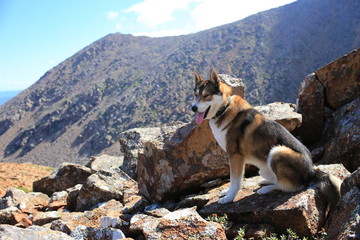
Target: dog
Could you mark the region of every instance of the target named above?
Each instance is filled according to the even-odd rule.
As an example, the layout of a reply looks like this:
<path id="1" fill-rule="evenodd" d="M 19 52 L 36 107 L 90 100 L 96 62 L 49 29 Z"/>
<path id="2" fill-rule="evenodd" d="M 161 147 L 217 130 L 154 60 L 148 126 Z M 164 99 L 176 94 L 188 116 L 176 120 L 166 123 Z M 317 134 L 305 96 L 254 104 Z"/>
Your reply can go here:
<path id="1" fill-rule="evenodd" d="M 281 125 L 274 121 L 267 119 L 259 112 L 252 107 L 246 100 L 239 96 L 235 95 L 231 96 L 232 91 L 231 87 L 221 81 L 215 70 L 211 70 L 210 79 L 204 80 L 196 70 L 195 75 L 194 102 L 191 106 L 191 110 L 196 113 L 196 124 L 202 124 L 204 120 L 208 120 L 214 137 L 219 145 L 226 151 L 229 156 L 230 174 L 230 187 L 219 201 L 220 204 L 232 202 L 240 188 L 244 173 L 245 164 L 255 165 L 259 169 L 259 173 L 265 180 L 260 184 L 264 186 L 257 190 L 257 194 L 267 194 L 275 190 L 287 192 L 294 192 L 304 189 L 310 185 L 315 185 L 327 197 L 329 204 L 329 209 L 334 208 L 340 197 L 340 188 L 341 180 L 336 177 L 322 172 L 314 167 L 310 153 L 308 149 L 288 131 Z"/>

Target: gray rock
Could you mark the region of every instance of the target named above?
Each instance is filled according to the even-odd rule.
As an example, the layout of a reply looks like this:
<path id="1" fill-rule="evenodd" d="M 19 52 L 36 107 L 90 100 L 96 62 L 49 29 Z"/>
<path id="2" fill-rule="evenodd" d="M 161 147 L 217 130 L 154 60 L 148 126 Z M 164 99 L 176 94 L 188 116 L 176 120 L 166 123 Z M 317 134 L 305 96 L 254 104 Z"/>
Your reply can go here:
<path id="1" fill-rule="evenodd" d="M 326 98 L 326 102 L 334 109 L 338 109 L 348 103 L 358 98 L 360 91 L 360 83 L 359 79 L 360 65 L 359 66 L 360 58 L 360 49 L 356 49 L 351 52 L 337 59 L 325 66 L 321 68 L 316 71 L 316 75 L 317 77 L 324 87 L 325 94 Z"/>
<path id="2" fill-rule="evenodd" d="M 0 210 L 0 224 L 10 224 L 14 223 L 14 217 L 12 213 L 18 211 L 18 208 L 13 206 L 11 207 L 10 207 L 3 209 Z"/>
<path id="3" fill-rule="evenodd" d="M 87 227 L 100 229 L 110 227 L 107 223 L 111 223 L 115 219 L 119 219 L 119 224 L 114 227 L 119 227 L 122 223 L 119 217 L 122 216 L 122 211 L 123 205 L 119 201 L 111 200 L 100 204 L 95 208 L 90 211 L 80 212 L 61 212 L 61 219 L 56 220 L 51 222 L 50 229 L 56 230 L 64 232 L 68 234 L 72 233 L 79 225 L 83 225 L 85 228 Z M 112 219 L 111 221 L 103 220 L 107 218 Z"/>
<path id="4" fill-rule="evenodd" d="M 53 221 L 61 218 L 61 213 L 57 211 L 49 211 L 47 212 L 43 212 L 35 213 L 32 220 L 34 225 L 40 225 L 40 226 L 44 225 Z"/>
<path id="5" fill-rule="evenodd" d="M 83 225 L 79 225 L 74 229 L 70 235 L 73 239 L 79 240 L 86 239 L 96 240 L 111 239 L 121 239 L 126 238 L 122 231 L 118 229 L 109 228 L 105 228 L 99 229 L 100 228 L 87 227 Z"/>
<path id="6" fill-rule="evenodd" d="M 1 208 L 6 208 L 14 206 L 19 208 L 20 209 L 26 209 L 24 208 L 42 210 L 46 208 L 50 202 L 50 198 L 45 194 L 38 192 L 34 192 L 26 193 L 23 191 L 16 188 L 10 188 L 2 198 L 0 198 L 0 204 Z"/>
<path id="7" fill-rule="evenodd" d="M 108 154 L 104 154 L 98 157 L 93 157 L 89 163 L 86 166 L 90 168 L 94 171 L 109 170 L 114 170 L 118 169 L 123 165 L 124 157 L 125 156 L 119 156 L 119 157 L 107 155 Z"/>
<path id="8" fill-rule="evenodd" d="M 78 184 L 83 184 L 87 179 L 93 172 L 90 168 L 78 164 L 68 163 L 63 163 L 53 172 L 48 176 L 41 179 L 33 183 L 33 190 L 45 193 L 51 196 L 55 192 L 63 191 Z"/>
<path id="9" fill-rule="evenodd" d="M 159 136 L 154 137 L 148 140 L 145 144 L 144 152 L 138 156 L 138 174 L 139 192 L 146 197 L 149 201 L 153 203 L 166 200 L 180 195 L 187 190 L 198 187 L 202 184 L 212 179 L 225 177 L 229 175 L 228 157 L 215 140 L 207 121 L 200 125 L 196 125 L 194 122 L 178 128 L 168 129 L 161 132 Z"/>
<path id="10" fill-rule="evenodd" d="M 162 137 L 162 133 L 167 131 L 175 129 L 184 124 L 179 123 L 173 126 L 169 126 L 148 128 L 136 128 L 128 130 L 119 134 L 119 139 L 121 150 L 124 154 L 123 164 L 121 167 L 122 170 L 134 179 L 137 179 L 137 173 L 138 153 L 142 154 L 144 150 L 144 142 L 161 137 Z"/>
<path id="11" fill-rule="evenodd" d="M 232 87 L 232 95 L 238 95 L 244 98 L 245 96 L 245 85 L 242 78 L 236 78 L 226 74 L 218 74 L 218 77 L 219 75 L 221 81 Z"/>
<path id="12" fill-rule="evenodd" d="M 66 208 L 66 209 L 70 211 L 74 211 L 76 210 L 77 202 L 77 197 L 78 199 L 79 192 L 83 185 L 81 184 L 77 184 L 77 185 L 66 190 L 68 193 Z"/>
<path id="13" fill-rule="evenodd" d="M 131 188 L 136 185 L 136 182 L 131 179 L 128 175 L 119 170 L 115 171 L 100 171 L 90 176 L 80 190 L 77 197 L 76 208 L 77 211 L 82 211 L 87 210 L 102 202 L 112 199 L 123 201 L 124 191 Z"/>
<path id="14" fill-rule="evenodd" d="M 51 240 L 73 240 L 73 238 L 64 233 L 57 231 L 52 230 L 48 228 L 37 226 L 31 226 L 27 228 L 24 229 L 9 225 L 0 225 L 0 239 L 3 240 L 17 239 L 26 240 L 42 239 Z"/>
<path id="15" fill-rule="evenodd" d="M 355 171 L 349 176 L 345 178 L 341 186 L 341 195 L 343 195 L 350 191 L 352 188 L 356 188 L 356 187 L 360 189 L 360 167 L 358 167 L 356 171 Z"/>
<path id="16" fill-rule="evenodd" d="M 220 224 L 204 220 L 196 211 L 196 207 L 191 208 L 187 208 L 174 211 L 167 214 L 160 218 L 149 216 L 142 214 L 135 215 L 131 220 L 131 224 L 130 229 L 135 233 L 142 233 L 146 239 L 187 239 L 191 237 L 195 239 L 212 239 L 217 240 L 226 239 L 224 228 Z"/>
<path id="17" fill-rule="evenodd" d="M 341 163 L 351 172 L 355 171 L 360 165 L 360 98 L 359 98 L 347 104 L 335 111 L 330 118 L 326 120 L 325 126 L 326 126 L 323 137 L 323 140 L 325 149 L 323 157 L 320 159 L 319 163 L 324 164 L 337 163 Z"/>
<path id="18" fill-rule="evenodd" d="M 300 128 L 298 134 L 304 143 L 308 144 L 316 141 L 320 139 L 322 135 L 324 124 L 324 103 L 325 99 L 323 86 L 314 73 L 307 76 L 303 81 L 300 86 L 297 102 L 297 109 L 298 113 L 302 114 L 302 123 Z"/>
<path id="19" fill-rule="evenodd" d="M 265 117 L 269 119 L 277 122 L 284 126 L 287 130 L 291 132 L 292 131 L 298 127 L 300 127 L 302 122 L 302 118 L 301 114 L 295 112 L 296 107 L 294 104 L 288 103 L 279 102 L 275 102 L 263 106 L 259 106 L 253 107 L 260 112 L 265 115 Z"/>
<path id="20" fill-rule="evenodd" d="M 340 240 L 351 239 L 359 239 L 360 237 L 360 189 L 357 187 L 355 187 L 343 195 L 338 204 L 336 208 L 332 213 L 326 223 L 325 228 L 326 232 L 328 235 L 329 239 L 336 239 Z"/>

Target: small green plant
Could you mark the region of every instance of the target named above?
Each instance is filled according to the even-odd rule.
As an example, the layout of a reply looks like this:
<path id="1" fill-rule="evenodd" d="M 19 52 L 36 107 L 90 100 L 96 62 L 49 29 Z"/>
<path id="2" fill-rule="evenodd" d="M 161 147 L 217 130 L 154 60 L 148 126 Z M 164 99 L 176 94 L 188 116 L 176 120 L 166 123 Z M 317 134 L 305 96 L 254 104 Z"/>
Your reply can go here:
<path id="1" fill-rule="evenodd" d="M 271 233 L 271 234 L 261 238 L 263 240 L 308 240 L 308 238 L 306 237 L 300 237 L 291 229 L 287 229 L 287 233 L 286 234 L 282 234 L 279 236 L 275 233 Z M 318 234 L 310 238 L 312 240 L 324 240 L 328 239 L 327 234 L 323 228 L 322 230 L 318 232 Z M 236 240 L 250 240 L 254 238 L 245 238 L 245 230 L 242 228 L 240 228 L 238 232 L 238 235 L 233 239 Z"/>
<path id="2" fill-rule="evenodd" d="M 324 240 L 328 239 L 328 237 L 327 233 L 326 233 L 324 228 L 323 228 L 312 238 L 315 240 Z"/>
<path id="3" fill-rule="evenodd" d="M 190 235 L 188 239 L 189 240 L 206 240 L 211 239 L 210 236 L 200 236 L 200 237 L 196 235 Z"/>
<path id="4" fill-rule="evenodd" d="M 236 240 L 245 240 L 244 236 L 245 238 L 245 229 L 241 228 L 238 230 L 238 235 L 233 239 Z"/>
<path id="5" fill-rule="evenodd" d="M 290 229 L 287 229 L 287 235 L 281 235 L 280 238 L 282 240 L 295 240 L 300 239 L 294 231 Z"/>
<path id="6" fill-rule="evenodd" d="M 216 214 L 212 214 L 212 215 L 207 217 L 206 220 L 209 221 L 218 223 L 224 226 L 225 228 L 229 223 L 228 217 L 225 213 L 223 216 L 219 216 Z"/>
<path id="7" fill-rule="evenodd" d="M 32 191 L 26 188 L 22 187 L 16 187 L 16 188 L 25 192 L 26 193 L 32 192 Z"/>

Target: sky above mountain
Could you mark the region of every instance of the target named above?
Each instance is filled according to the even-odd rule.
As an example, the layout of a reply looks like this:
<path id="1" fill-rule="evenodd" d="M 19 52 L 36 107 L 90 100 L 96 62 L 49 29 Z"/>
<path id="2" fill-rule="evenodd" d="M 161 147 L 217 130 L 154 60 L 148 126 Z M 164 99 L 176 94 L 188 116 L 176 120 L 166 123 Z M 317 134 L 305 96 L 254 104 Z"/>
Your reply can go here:
<path id="1" fill-rule="evenodd" d="M 292 0 L 183 0 L 110 0 L 103 1 L 75 0 L 0 0 L 0 91 L 22 90 L 34 83 L 47 71 L 86 46 L 110 33 L 118 32 L 138 36 L 142 35 L 154 37 L 172 36 L 193 33 L 239 20 L 255 13 L 296 1 Z"/>

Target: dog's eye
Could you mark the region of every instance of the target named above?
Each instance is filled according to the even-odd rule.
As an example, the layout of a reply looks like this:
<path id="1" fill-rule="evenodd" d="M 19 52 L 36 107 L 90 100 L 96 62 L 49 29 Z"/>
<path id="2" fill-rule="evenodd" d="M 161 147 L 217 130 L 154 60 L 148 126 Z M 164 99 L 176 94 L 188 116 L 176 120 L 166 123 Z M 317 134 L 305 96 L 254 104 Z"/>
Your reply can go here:
<path id="1" fill-rule="evenodd" d="M 203 95 L 204 98 L 207 98 L 211 95 L 208 94 Z"/>

